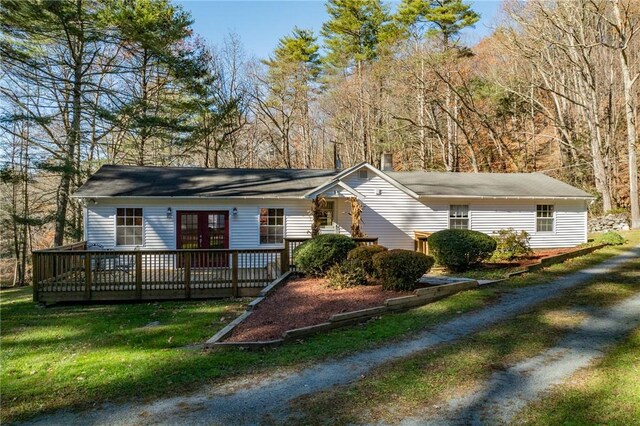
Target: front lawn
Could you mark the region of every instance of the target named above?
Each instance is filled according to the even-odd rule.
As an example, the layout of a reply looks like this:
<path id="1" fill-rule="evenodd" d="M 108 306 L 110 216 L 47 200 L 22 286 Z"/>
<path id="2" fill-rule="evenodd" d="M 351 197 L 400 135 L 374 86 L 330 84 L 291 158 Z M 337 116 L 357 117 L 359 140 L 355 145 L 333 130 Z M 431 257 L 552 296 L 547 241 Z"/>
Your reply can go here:
<path id="1" fill-rule="evenodd" d="M 572 289 L 559 298 L 546 302 L 503 323 L 491 327 L 453 344 L 426 350 L 413 356 L 377 368 L 355 384 L 301 398 L 297 403 L 296 424 L 329 424 L 396 423 L 404 418 L 436 416 L 451 398 L 460 397 L 475 390 L 491 377 L 492 372 L 534 356 L 555 344 L 584 318 L 579 308 L 590 306 L 606 307 L 640 291 L 640 257 L 603 280 Z M 595 373 L 590 386 L 571 386 L 572 393 L 565 395 L 560 393 L 531 408 L 525 418 L 533 424 L 570 424 L 611 423 L 610 419 L 631 419 L 635 413 L 640 413 L 638 354 L 629 353 L 639 342 L 633 339 Z M 587 407 L 591 410 L 580 416 L 584 421 L 570 422 L 572 410 L 581 410 Z M 628 388 L 616 391 L 617 386 Z M 627 411 L 613 416 L 616 411 Z M 598 401 L 589 401 L 590 396 Z M 618 424 L 628 424 L 621 420 Z"/>
<path id="2" fill-rule="evenodd" d="M 86 408 L 107 400 L 123 402 L 138 396 L 150 398 L 196 390 L 202 385 L 242 374 L 263 372 L 284 367 L 295 367 L 373 347 L 400 339 L 463 313 L 481 308 L 512 287 L 540 284 L 602 261 L 640 243 L 640 231 L 625 233 L 630 242 L 623 246 L 608 247 L 591 254 L 545 270 L 515 278 L 495 286 L 462 292 L 446 299 L 407 312 L 385 315 L 374 321 L 306 339 L 303 344 L 293 344 L 262 352 L 254 352 L 231 349 L 208 352 L 183 347 L 204 341 L 241 312 L 244 302 L 236 301 L 169 302 L 138 304 L 39 307 L 31 301 L 31 288 L 0 291 L 0 308 L 1 320 L 0 351 L 2 401 L 0 412 L 2 422 L 24 418 L 60 408 Z M 144 327 L 156 321 L 160 323 L 156 326 Z"/>
<path id="3" fill-rule="evenodd" d="M 592 424 L 627 425 L 638 424 L 640 417 L 640 328 L 627 339 L 610 350 L 604 358 L 594 365 L 578 372 L 564 384 L 558 386 L 540 400 L 526 407 L 513 423 L 534 425 L 545 424 Z"/>
<path id="4" fill-rule="evenodd" d="M 167 302 L 136 304 L 39 307 L 31 301 L 31 288 L 0 291 L 1 332 L 0 343 L 2 349 L 0 354 L 2 402 L 0 406 L 1 422 L 25 418 L 62 408 L 85 409 L 105 401 L 122 402 L 138 397 L 151 398 L 197 390 L 202 385 L 241 374 L 259 373 L 279 368 L 299 365 L 367 348 L 405 336 L 409 333 L 452 317 L 458 312 L 473 310 L 482 306 L 493 296 L 490 291 L 467 292 L 425 307 L 400 314 L 386 316 L 380 320 L 308 339 L 304 344 L 294 344 L 273 350 L 254 352 L 230 349 L 209 352 L 187 346 L 203 342 L 243 311 L 246 301 Z"/>

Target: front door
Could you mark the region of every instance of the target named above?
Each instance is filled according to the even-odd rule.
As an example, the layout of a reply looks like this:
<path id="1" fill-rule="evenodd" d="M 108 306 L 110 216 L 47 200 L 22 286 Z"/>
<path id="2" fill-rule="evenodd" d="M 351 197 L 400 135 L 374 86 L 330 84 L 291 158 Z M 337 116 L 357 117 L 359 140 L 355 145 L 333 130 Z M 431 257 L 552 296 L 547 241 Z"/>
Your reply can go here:
<path id="1" fill-rule="evenodd" d="M 177 243 L 176 245 L 178 249 L 229 249 L 229 226 L 228 219 L 229 215 L 228 211 L 177 211 Z M 191 256 L 191 261 L 192 267 L 206 267 L 215 266 L 222 267 L 228 265 L 228 253 L 212 253 L 194 252 Z"/>

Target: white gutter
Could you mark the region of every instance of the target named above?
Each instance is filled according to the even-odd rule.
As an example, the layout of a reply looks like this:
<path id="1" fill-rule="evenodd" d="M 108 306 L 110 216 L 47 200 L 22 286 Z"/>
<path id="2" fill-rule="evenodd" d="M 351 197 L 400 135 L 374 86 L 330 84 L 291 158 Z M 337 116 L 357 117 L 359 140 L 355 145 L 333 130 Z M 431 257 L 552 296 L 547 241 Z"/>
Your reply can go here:
<path id="1" fill-rule="evenodd" d="M 294 196 L 210 196 L 212 197 L 204 196 L 100 196 L 78 195 L 75 194 L 70 197 L 81 199 L 200 199 L 204 200 L 219 199 L 234 199 L 249 200 L 256 199 L 254 200 L 267 199 L 290 199 L 294 200 L 305 199 L 304 195 L 296 197 Z"/>
<path id="2" fill-rule="evenodd" d="M 421 195 L 420 198 L 423 199 L 435 198 L 452 199 L 450 198 L 459 199 L 523 199 L 527 200 L 546 199 L 576 200 L 595 200 L 595 197 L 591 196 L 575 196 L 571 197 L 563 196 L 492 196 L 470 195 Z"/>

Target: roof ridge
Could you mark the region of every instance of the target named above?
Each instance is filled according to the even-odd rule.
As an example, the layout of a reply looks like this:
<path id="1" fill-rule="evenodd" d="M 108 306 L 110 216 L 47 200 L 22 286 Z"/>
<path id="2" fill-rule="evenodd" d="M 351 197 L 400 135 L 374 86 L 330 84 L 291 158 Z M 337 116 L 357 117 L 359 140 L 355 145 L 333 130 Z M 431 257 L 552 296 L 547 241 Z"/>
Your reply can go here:
<path id="1" fill-rule="evenodd" d="M 316 171 L 340 173 L 343 170 L 312 168 L 270 168 L 246 167 L 248 168 L 240 167 L 236 168 L 232 167 L 219 167 L 215 168 L 211 167 L 195 166 L 169 166 L 147 165 L 136 165 L 114 164 L 104 164 L 100 167 L 138 168 L 161 169 L 193 170 L 208 170 L 212 171 L 223 170 L 245 170 L 268 171 Z"/>

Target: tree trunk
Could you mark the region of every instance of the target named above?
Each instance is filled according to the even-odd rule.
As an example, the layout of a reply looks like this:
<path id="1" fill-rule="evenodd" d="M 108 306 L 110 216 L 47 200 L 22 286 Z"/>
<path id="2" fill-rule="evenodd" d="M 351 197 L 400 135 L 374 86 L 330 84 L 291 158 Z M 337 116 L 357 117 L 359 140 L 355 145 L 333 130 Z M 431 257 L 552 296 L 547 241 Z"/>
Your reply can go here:
<path id="1" fill-rule="evenodd" d="M 638 190 L 638 168 L 636 152 L 637 135 L 636 118 L 637 113 L 636 100 L 633 94 L 633 86 L 637 78 L 632 79 L 626 47 L 628 42 L 622 29 L 624 28 L 620 11 L 618 0 L 612 0 L 613 8 L 617 26 L 620 30 L 618 33 L 620 37 L 620 48 L 617 49 L 623 78 L 623 86 L 625 102 L 625 110 L 627 133 L 628 159 L 629 175 L 629 183 L 631 210 L 631 229 L 640 229 L 640 208 Z"/>
<path id="2" fill-rule="evenodd" d="M 81 29 L 76 36 L 78 39 L 69 46 L 72 54 L 72 58 L 74 62 L 73 79 L 72 106 L 72 122 L 68 133 L 62 175 L 58 189 L 58 193 L 55 220 L 54 246 L 63 246 L 65 234 L 67 210 L 69 203 L 70 187 L 74 176 L 75 150 L 79 147 L 81 134 L 81 107 L 82 89 L 84 46 L 83 33 Z M 82 0 L 76 0 L 77 17 L 82 17 Z"/>

